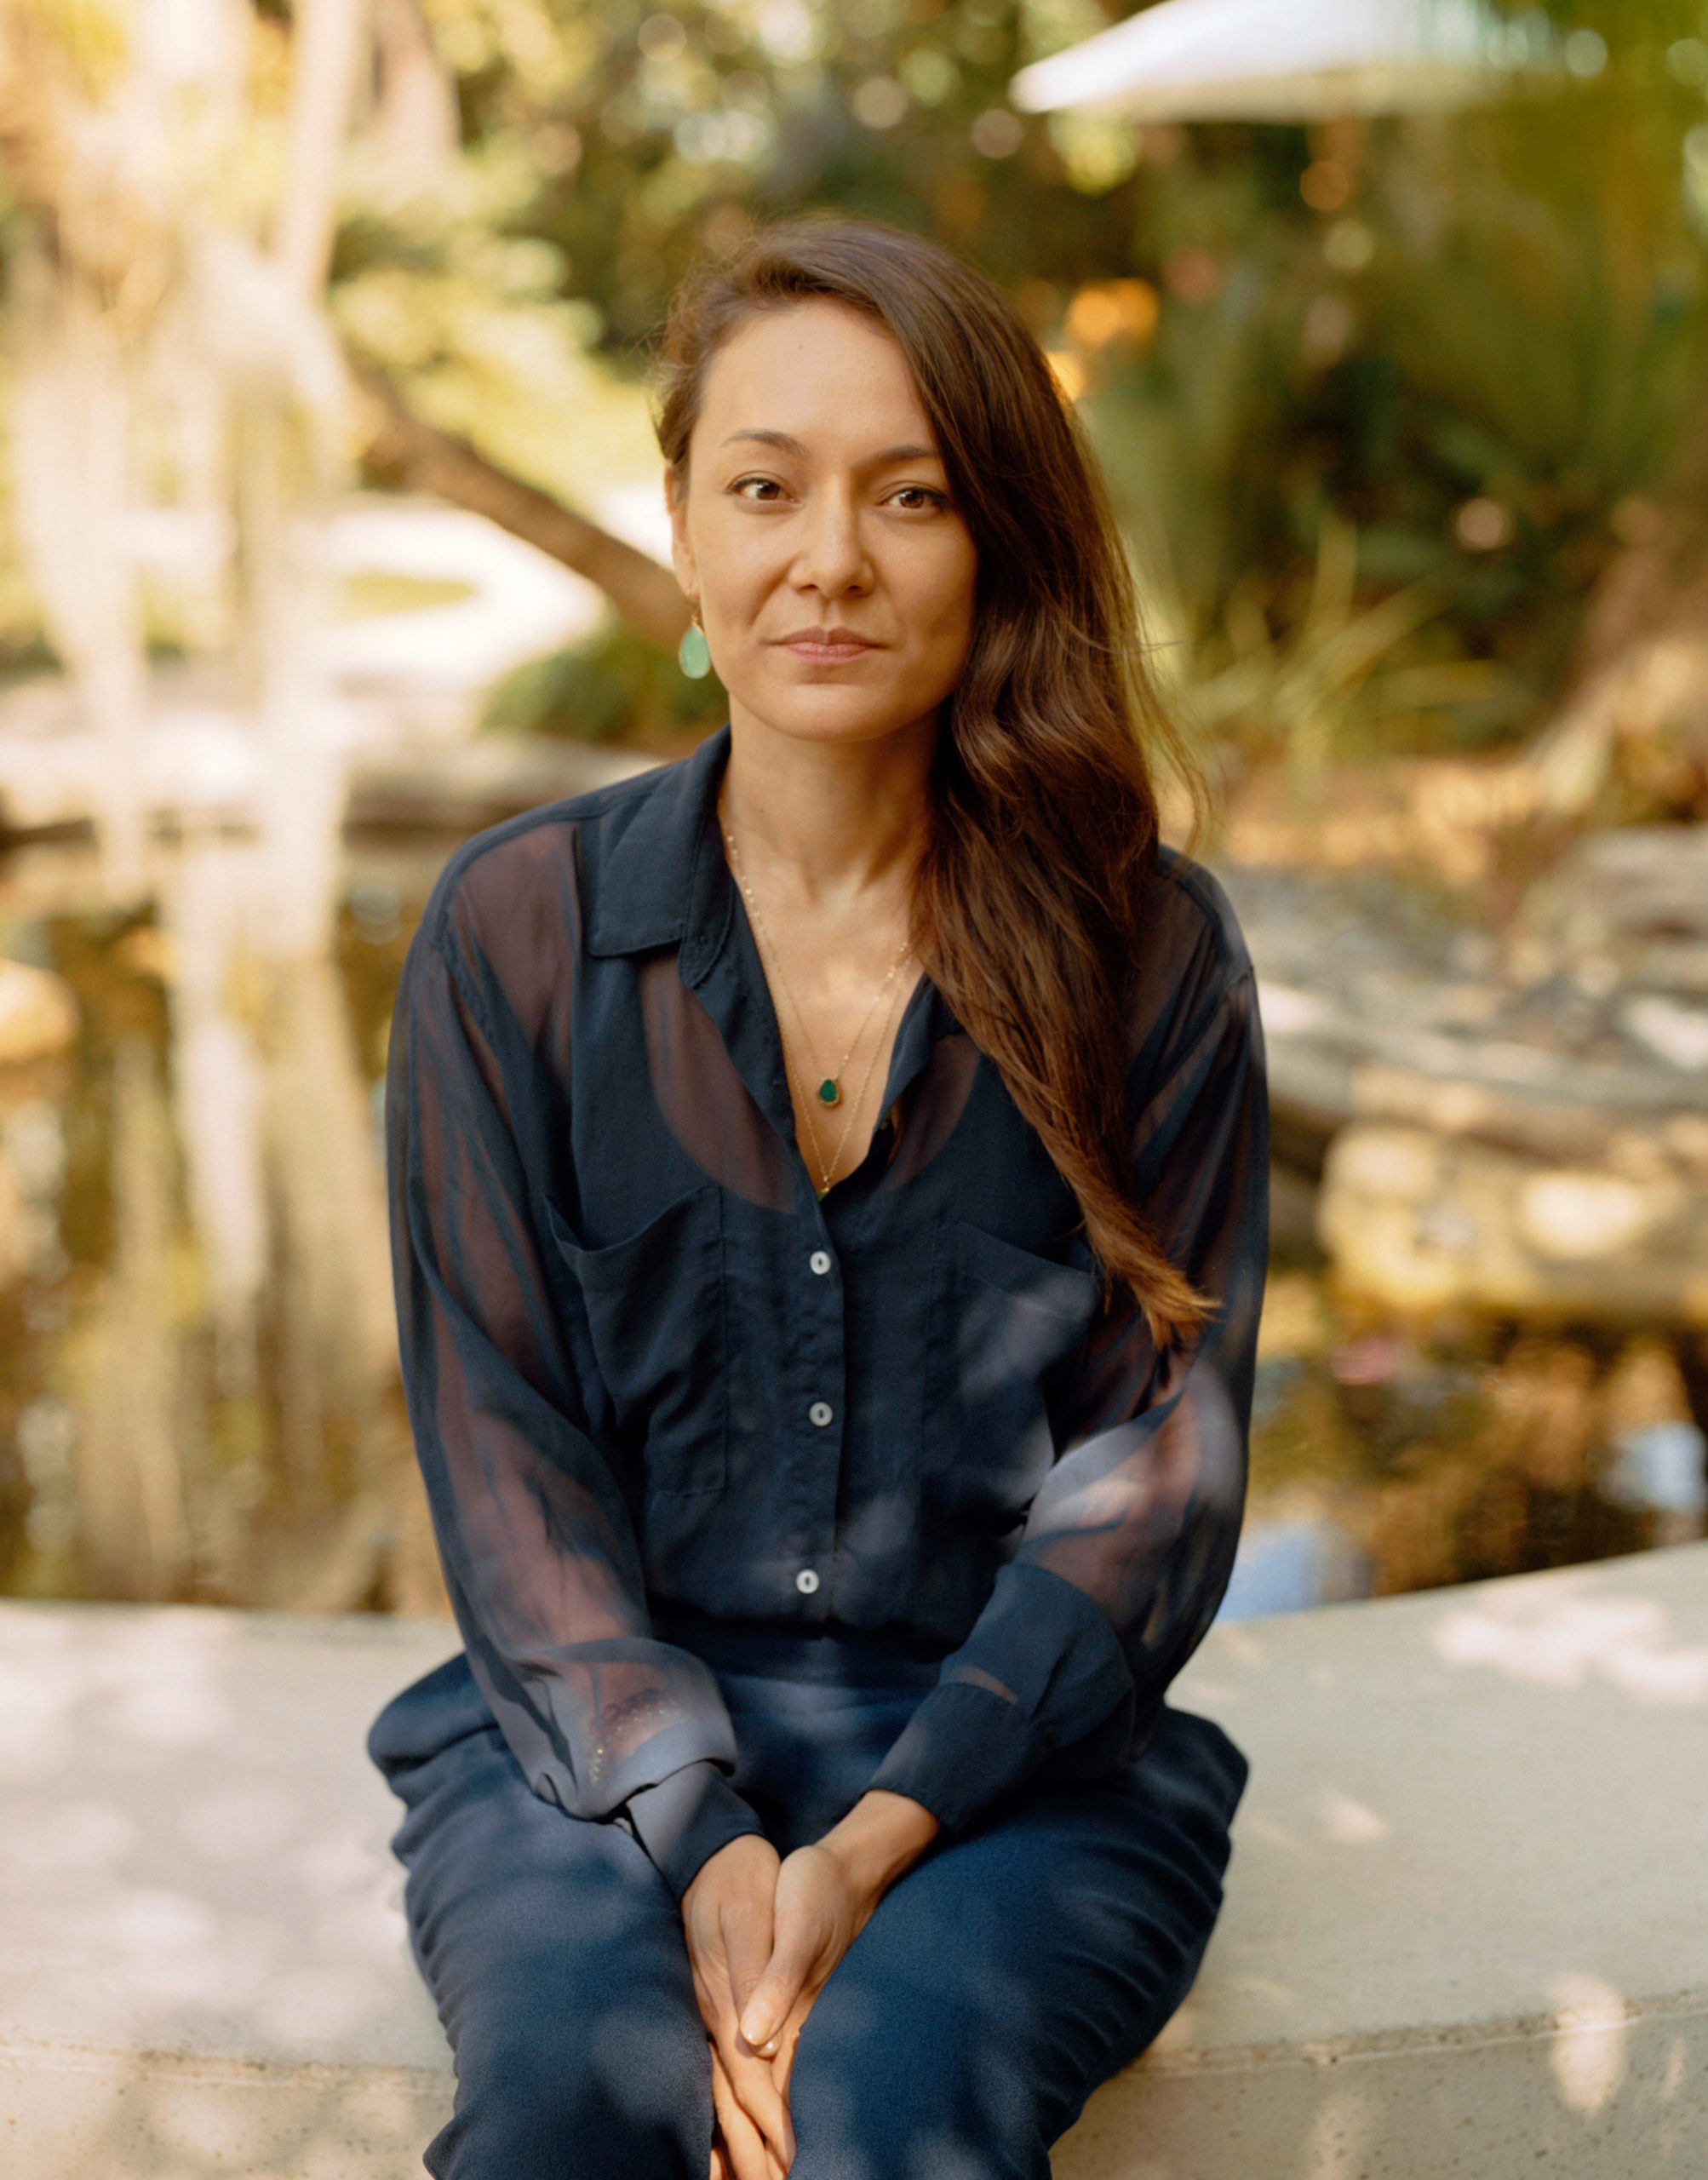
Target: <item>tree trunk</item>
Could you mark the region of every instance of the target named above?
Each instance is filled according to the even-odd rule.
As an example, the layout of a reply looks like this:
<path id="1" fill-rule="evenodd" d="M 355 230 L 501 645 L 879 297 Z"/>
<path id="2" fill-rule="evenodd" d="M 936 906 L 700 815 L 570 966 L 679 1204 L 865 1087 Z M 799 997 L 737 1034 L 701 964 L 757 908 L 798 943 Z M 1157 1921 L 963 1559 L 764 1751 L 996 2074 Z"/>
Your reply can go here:
<path id="1" fill-rule="evenodd" d="M 336 225 L 336 204 L 348 117 L 367 31 L 364 0 L 297 0 L 292 12 L 291 81 L 285 160 L 286 178 L 273 238 L 273 254 L 295 294 L 317 305 L 324 290 Z"/>

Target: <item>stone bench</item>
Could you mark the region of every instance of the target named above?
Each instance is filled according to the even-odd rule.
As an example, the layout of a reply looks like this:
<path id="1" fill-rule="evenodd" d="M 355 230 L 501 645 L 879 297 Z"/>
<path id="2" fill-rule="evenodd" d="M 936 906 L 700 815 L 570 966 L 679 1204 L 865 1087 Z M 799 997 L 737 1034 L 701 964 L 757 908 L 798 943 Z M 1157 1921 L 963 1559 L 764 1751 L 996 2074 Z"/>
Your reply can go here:
<path id="1" fill-rule="evenodd" d="M 1179 1689 L 1180 1699 L 1221 1718 L 1254 1759 L 1224 1916 L 1194 1996 L 1152 2054 L 1101 2091 L 1056 2155 L 1057 2180 L 1591 2180 L 1708 2172 L 1708 1545 L 1593 1567 L 1216 1629 Z M 437 2024 L 407 1959 L 388 1839 L 393 1805 L 361 1754 L 362 1730 L 387 1695 L 452 1648 L 444 1625 L 127 1607 L 0 1605 L 0 2167 L 10 2180 L 407 2180 L 450 2104 L 450 2072 Z"/>

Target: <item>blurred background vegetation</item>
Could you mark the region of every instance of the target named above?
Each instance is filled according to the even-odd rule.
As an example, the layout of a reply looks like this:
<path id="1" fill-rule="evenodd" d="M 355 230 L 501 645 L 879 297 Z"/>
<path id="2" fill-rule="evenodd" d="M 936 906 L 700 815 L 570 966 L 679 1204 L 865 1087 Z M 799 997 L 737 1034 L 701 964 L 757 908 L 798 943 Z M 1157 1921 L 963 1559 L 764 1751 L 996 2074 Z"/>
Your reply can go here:
<path id="1" fill-rule="evenodd" d="M 1021 118 L 1004 95 L 1015 68 L 1104 26 L 1095 0 L 872 0 L 834 10 L 792 0 L 673 9 L 431 0 L 425 13 L 455 100 L 456 144 L 437 181 L 403 200 L 377 184 L 342 226 L 333 278 L 338 324 L 420 410 L 545 484 L 573 486 L 576 458 L 559 376 L 573 344 L 622 376 L 637 371 L 673 283 L 697 250 L 729 244 L 754 221 L 803 205 L 840 205 L 939 234 L 1002 278 L 1063 364 L 1112 475 L 1145 571 L 1161 663 L 1243 752 L 1304 741 L 1342 753 L 1482 746 L 1524 736 L 1556 697 L 1599 578 L 1636 543 L 1707 384 L 1708 23 L 1695 0 L 1638 0 L 1557 10 L 1578 71 L 1547 92 L 1477 112 L 1293 127 L 1233 123 L 1139 127 L 1075 114 Z M 589 697 L 595 669 L 663 724 L 673 706 L 640 661 L 622 648 L 566 680 L 530 681 L 542 718 L 599 732 L 621 698 Z"/>
<path id="2" fill-rule="evenodd" d="M 466 437 L 500 467 L 574 502 L 650 460 L 636 382 L 672 286 L 696 252 L 729 245 L 756 220 L 807 205 L 846 207 L 940 235 L 997 274 L 1055 351 L 1113 478 L 1146 579 L 1160 667 L 1236 754 L 1487 748 L 1524 737 L 1557 701 L 1599 584 L 1655 527 L 1648 501 L 1707 433 L 1708 25 L 1698 0 L 1555 0 L 1568 68 L 1548 89 L 1470 112 L 1344 120 L 1307 128 L 1230 123 L 1140 127 L 1075 112 L 1022 117 L 1006 95 L 1016 68 L 1090 35 L 1126 10 L 1082 0 L 687 0 L 664 10 L 639 0 L 379 0 L 331 265 L 330 310 L 352 356 L 382 371 L 417 417 Z M 564 731 L 668 738 L 704 723 L 707 706 L 631 641 L 598 638 L 577 662 L 505 690 L 498 715 Z M 292 26 L 288 0 L 261 0 L 249 28 L 244 162 L 221 186 L 262 203 L 284 128 Z M 110 0 L 18 0 L 90 70 L 125 9 Z M 0 566 L 0 661 L 14 672 L 47 656 L 15 552 Z M 1648 766 L 1636 801 L 1663 811 L 1701 789 L 1693 751 Z M 29 215 L 17 181 L 0 199 L 0 250 Z"/>

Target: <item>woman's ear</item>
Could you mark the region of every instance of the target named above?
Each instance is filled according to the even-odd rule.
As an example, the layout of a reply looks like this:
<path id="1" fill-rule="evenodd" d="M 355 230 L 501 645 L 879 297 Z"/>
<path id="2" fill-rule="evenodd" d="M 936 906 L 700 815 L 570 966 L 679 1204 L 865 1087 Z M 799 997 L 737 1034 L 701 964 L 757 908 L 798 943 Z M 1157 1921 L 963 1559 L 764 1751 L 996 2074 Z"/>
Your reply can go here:
<path id="1" fill-rule="evenodd" d="M 667 466 L 664 479 L 665 499 L 670 519 L 672 565 L 680 587 L 691 602 L 697 602 L 699 587 L 696 565 L 686 529 L 686 474 Z"/>

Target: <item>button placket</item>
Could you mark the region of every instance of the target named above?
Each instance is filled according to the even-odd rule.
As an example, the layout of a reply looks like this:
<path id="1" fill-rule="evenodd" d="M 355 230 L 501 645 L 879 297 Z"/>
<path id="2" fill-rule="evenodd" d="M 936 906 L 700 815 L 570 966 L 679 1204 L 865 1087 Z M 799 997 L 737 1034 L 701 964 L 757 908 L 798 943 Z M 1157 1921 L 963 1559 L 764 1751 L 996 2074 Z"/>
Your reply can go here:
<path id="1" fill-rule="evenodd" d="M 819 1203 L 805 1260 L 805 1322 L 812 1328 L 802 1345 L 800 1359 L 805 1366 L 804 1416 L 812 1451 L 805 1459 L 809 1481 L 796 1548 L 805 1553 L 828 1555 L 834 1552 L 834 1512 L 842 1421 L 840 1391 L 845 1388 L 845 1357 L 842 1294 L 823 1205 Z M 823 1593 L 827 1579 L 817 1564 L 799 1566 L 793 1578 L 796 1594 L 805 1604 Z M 808 1612 L 817 1615 L 823 1607 L 813 1603 Z M 819 1388 L 839 1394 L 833 1402 Z"/>

